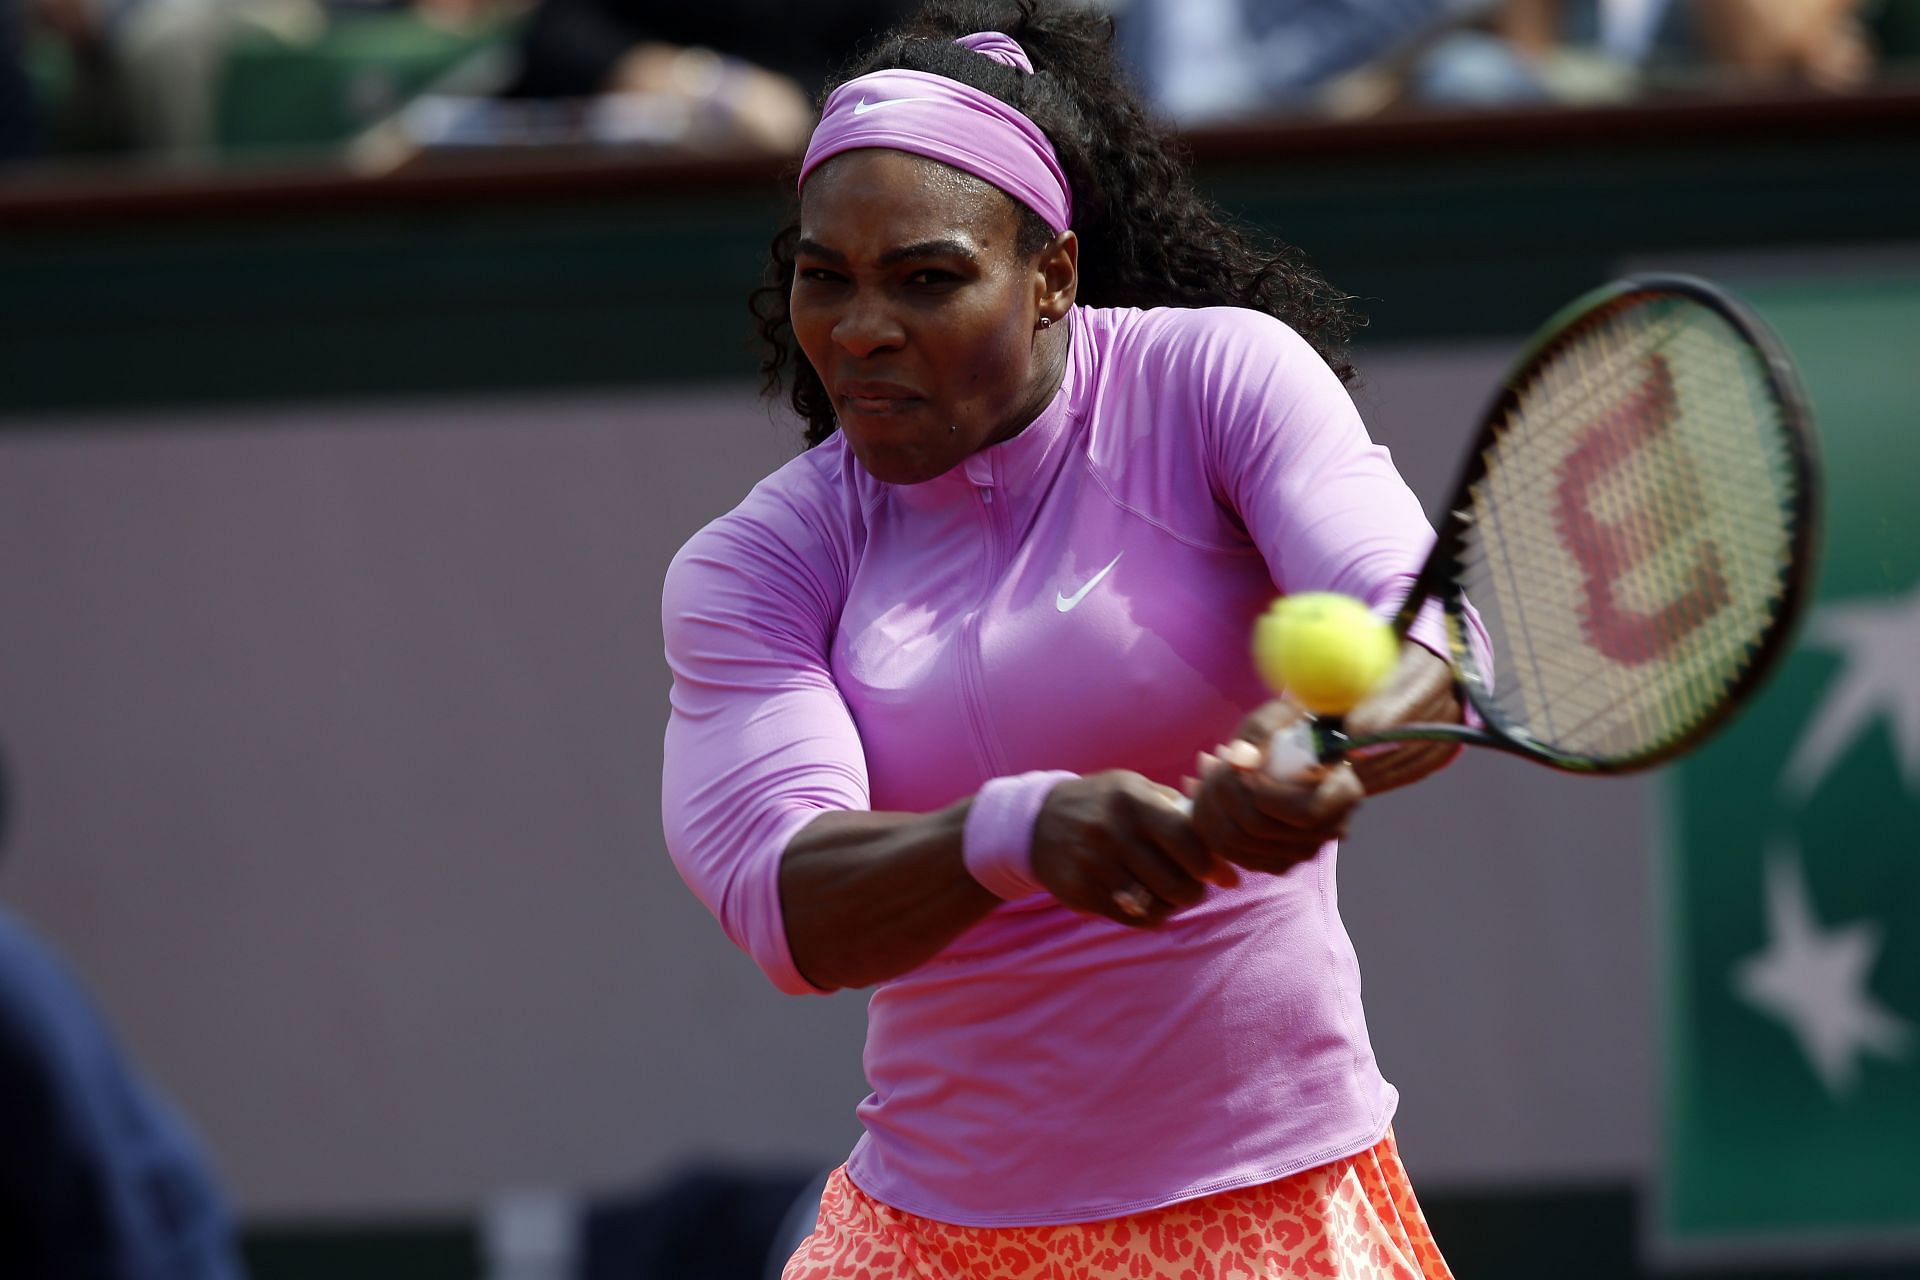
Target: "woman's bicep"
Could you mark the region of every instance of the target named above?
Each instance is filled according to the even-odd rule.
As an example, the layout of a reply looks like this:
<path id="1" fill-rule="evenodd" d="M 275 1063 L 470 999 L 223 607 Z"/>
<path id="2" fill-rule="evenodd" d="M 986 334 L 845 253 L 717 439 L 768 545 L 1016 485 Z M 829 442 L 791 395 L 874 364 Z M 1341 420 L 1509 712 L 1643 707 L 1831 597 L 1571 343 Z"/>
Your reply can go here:
<path id="1" fill-rule="evenodd" d="M 828 628 L 808 593 L 753 580 L 731 564 L 682 560 L 670 571 L 663 606 L 663 626 L 673 683 L 662 783 L 662 811 L 668 849 L 681 875 L 735 943 L 748 952 L 780 989 L 799 993 L 815 990 L 799 973 L 790 954 L 780 906 L 778 866 L 794 834 L 823 812 L 868 807 L 865 761 L 858 733 L 827 666 Z"/>
<path id="2" fill-rule="evenodd" d="M 1266 561 L 1276 589 L 1290 593 L 1313 590 L 1338 591 L 1378 605 L 1417 570 L 1433 539 L 1417 498 L 1394 467 L 1389 451 L 1371 440 L 1357 410 L 1337 377 L 1302 338 L 1275 322 L 1242 321 L 1221 346 L 1221 368 L 1204 409 L 1214 483 Z"/>
<path id="3" fill-rule="evenodd" d="M 1389 450 L 1373 441 L 1345 387 L 1305 341 L 1276 323 L 1265 331 L 1251 325 L 1239 337 L 1237 357 L 1209 409 L 1209 459 L 1220 492 L 1262 554 L 1278 592 L 1331 591 L 1358 598 L 1384 618 L 1396 614 L 1433 546 L 1434 534 L 1418 498 L 1394 466 Z M 1449 651 L 1441 608 L 1432 602 L 1417 619 L 1408 637 L 1444 659 Z M 1481 654 L 1487 646 L 1477 618 L 1468 615 L 1469 643 Z"/>
<path id="4" fill-rule="evenodd" d="M 1434 545 L 1434 533 L 1417 496 L 1393 464 L 1390 451 L 1372 440 L 1353 402 L 1330 369 L 1296 336 L 1287 334 L 1286 358 L 1252 363 L 1243 393 L 1227 402 L 1212 441 L 1220 486 L 1265 559 L 1277 591 L 1334 591 L 1360 599 L 1383 618 L 1397 614 Z M 1407 637 L 1445 661 L 1451 652 L 1440 602 L 1429 600 L 1416 619 Z M 1466 639 L 1484 675 L 1491 675 L 1491 647 L 1482 623 L 1470 604 L 1465 614 Z"/>

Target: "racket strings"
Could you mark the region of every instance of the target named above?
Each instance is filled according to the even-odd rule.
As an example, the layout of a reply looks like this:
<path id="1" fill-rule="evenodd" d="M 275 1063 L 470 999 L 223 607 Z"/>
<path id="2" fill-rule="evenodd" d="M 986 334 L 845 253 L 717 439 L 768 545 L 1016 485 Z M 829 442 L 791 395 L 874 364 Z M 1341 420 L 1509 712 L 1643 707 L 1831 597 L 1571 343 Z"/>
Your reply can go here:
<path id="1" fill-rule="evenodd" d="M 1619 343 L 1599 341 L 1567 348 L 1562 357 L 1537 371 L 1533 393 L 1521 397 L 1496 445 L 1496 455 L 1478 500 L 1479 511 L 1500 517 L 1482 522 L 1492 532 L 1481 549 L 1502 561 L 1498 615 L 1513 633 L 1496 642 L 1495 654 L 1525 657 L 1516 681 L 1495 678 L 1507 717 L 1546 742 L 1583 743 L 1582 732 L 1618 705 L 1613 666 L 1594 664 L 1581 647 L 1567 643 L 1566 620 L 1576 605 L 1581 580 L 1578 565 L 1564 556 L 1519 554 L 1525 548 L 1546 542 L 1559 504 L 1554 470 L 1538 465 L 1544 442 L 1574 421 L 1573 405 L 1617 413 L 1619 406 L 1605 403 L 1607 389 L 1623 386 L 1628 369 Z M 1560 454 L 1571 452 L 1563 440 Z"/>
<path id="2" fill-rule="evenodd" d="M 1491 636 L 1493 656 L 1491 709 L 1506 726 L 1568 753 L 1618 761 L 1660 750 L 1710 717 L 1744 674 L 1782 606 L 1799 497 L 1792 442 L 1762 359 L 1720 315 L 1689 300 L 1657 297 L 1629 301 L 1579 327 L 1555 347 L 1521 385 L 1485 456 L 1485 474 L 1469 493 L 1472 516 L 1462 556 L 1462 582 Z"/>
<path id="3" fill-rule="evenodd" d="M 1676 430 L 1651 433 L 1642 443 L 1641 470 L 1655 489 L 1650 502 L 1631 485 L 1623 485 L 1619 511 L 1595 510 L 1602 521 L 1627 521 L 1634 537 L 1662 547 L 1676 547 L 1697 530 L 1702 536 L 1695 548 L 1713 552 L 1709 563 L 1694 562 L 1696 577 L 1703 569 L 1716 577 L 1726 570 L 1721 547 L 1742 544 L 1742 534 L 1729 541 L 1724 530 L 1700 530 L 1700 524 L 1738 509 L 1735 504 L 1707 502 L 1698 485 L 1703 463 L 1710 467 L 1716 459 L 1701 459 Z M 1679 648 L 1669 658 L 1663 680 L 1647 688 L 1648 698 L 1637 704 L 1629 695 L 1627 705 L 1641 716 L 1633 726 L 1635 733 L 1658 735 L 1674 724 L 1684 725 L 1711 708 L 1730 676 L 1717 665 L 1726 655 L 1720 646 L 1698 644 Z M 1670 626 L 1683 633 L 1710 626 L 1731 599 L 1753 599 L 1752 591 L 1699 589 L 1682 590 Z M 1646 615 L 1662 608 L 1662 593 L 1675 584 L 1671 574 L 1625 574 L 1614 583 L 1617 605 Z M 1725 372 L 1716 352 L 1689 353 L 1684 345 L 1697 336 L 1687 329 L 1668 326 L 1648 337 L 1668 350 L 1664 365 Z M 1716 406 L 1727 404 L 1731 388 L 1710 388 L 1698 403 L 1698 412 L 1711 415 Z M 1712 422 L 1701 421 L 1700 440 L 1710 444 L 1725 435 Z M 1622 687 L 1623 667 L 1608 668 L 1610 687 L 1627 696 L 1634 690 Z M 1738 613 L 1726 613 L 1726 621 L 1738 622 Z"/>

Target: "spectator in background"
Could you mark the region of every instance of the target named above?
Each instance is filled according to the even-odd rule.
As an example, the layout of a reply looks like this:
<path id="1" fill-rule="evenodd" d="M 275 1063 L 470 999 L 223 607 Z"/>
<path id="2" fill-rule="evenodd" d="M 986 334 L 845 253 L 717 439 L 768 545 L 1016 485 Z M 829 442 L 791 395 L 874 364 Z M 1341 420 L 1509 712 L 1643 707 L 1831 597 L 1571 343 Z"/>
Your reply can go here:
<path id="1" fill-rule="evenodd" d="M 1406 51 L 1431 34 L 1489 9 L 1491 0 L 1129 0 L 1115 9 L 1121 51 L 1147 100 L 1162 117 L 1186 127 L 1235 118 L 1320 108 L 1342 77 Z"/>
<path id="2" fill-rule="evenodd" d="M 161 160 L 200 162 L 213 152 L 218 137 L 223 73 L 234 45 L 252 36 L 291 50 L 318 45 L 343 18 L 379 13 L 410 14 L 423 25 L 458 31 L 482 27 L 509 14 L 522 0 L 0 0 L 0 7 L 23 2 L 33 10 L 41 28 L 64 43 L 75 71 L 74 101 L 62 104 L 56 132 L 62 143 L 85 149 L 138 150 Z M 295 84 L 293 96 L 312 95 L 311 88 Z"/>
<path id="3" fill-rule="evenodd" d="M 1485 30 L 1456 33 L 1425 52 L 1409 77 L 1411 95 L 1419 100 L 1464 105 L 1601 102 L 1627 99 L 1664 86 L 1745 88 L 1802 85 L 1839 93 L 1864 87 L 1874 74 L 1877 58 L 1862 15 L 1862 0 L 1501 0 Z"/>
<path id="4" fill-rule="evenodd" d="M 187 1128 L 123 1055 L 89 997 L 62 961 L 15 916 L 0 910 L 0 1275 L 9 1280 L 240 1280 L 243 1272 L 235 1250 L 231 1222 L 210 1170 Z M 5 777 L 0 775 L 0 845 L 5 838 Z"/>
<path id="5" fill-rule="evenodd" d="M 38 29 L 64 46 L 74 76 L 69 99 L 53 112 L 52 131 L 62 145 L 84 150 L 137 148 L 167 158 L 197 158 L 211 143 L 221 60 L 235 32 L 251 27 L 293 38 L 308 38 L 324 26 L 317 0 L 0 0 L 0 9 L 22 2 Z"/>
<path id="6" fill-rule="evenodd" d="M 508 92 L 513 97 L 571 98 L 618 92 L 663 94 L 722 111 L 741 140 L 773 151 L 797 151 L 813 128 L 813 97 L 801 86 L 817 84 L 869 40 L 917 7 L 914 0 L 703 0 L 695 5 L 677 0 L 541 0 L 523 37 L 521 73 Z"/>
<path id="7" fill-rule="evenodd" d="M 1616 102 L 1660 86 L 1705 82 L 1743 88 L 1799 83 L 1837 92 L 1859 88 L 1874 74 L 1875 54 L 1861 17 L 1862 0 L 1113 0 L 1124 57 L 1156 113 L 1184 127 L 1253 116 L 1305 112 L 1355 117 L 1407 102 L 1457 106 Z"/>
<path id="8" fill-rule="evenodd" d="M 105 0 L 117 4 L 111 41 L 116 79 L 123 98 L 131 139 L 137 146 L 157 156 L 191 160 L 205 154 L 214 143 L 221 66 L 232 41 L 247 30 L 269 33 L 292 45 L 315 41 L 328 23 L 320 0 Z"/>
<path id="9" fill-rule="evenodd" d="M 1838 93 L 1862 88 L 1875 72 L 1876 55 L 1864 21 L 1862 0 L 1693 0 L 1700 37 L 1716 63 L 1742 80 L 1754 83 L 1798 82 Z"/>

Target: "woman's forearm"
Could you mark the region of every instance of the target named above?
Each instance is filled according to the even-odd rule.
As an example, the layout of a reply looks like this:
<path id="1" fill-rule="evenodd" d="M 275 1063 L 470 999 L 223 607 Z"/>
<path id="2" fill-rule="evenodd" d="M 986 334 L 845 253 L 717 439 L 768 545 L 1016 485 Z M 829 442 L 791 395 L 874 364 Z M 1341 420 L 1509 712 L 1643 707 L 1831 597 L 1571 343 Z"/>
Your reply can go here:
<path id="1" fill-rule="evenodd" d="M 780 869 L 780 897 L 789 945 L 796 967 L 815 986 L 831 989 L 867 986 L 908 971 L 930 959 L 962 932 L 988 914 L 1000 901 L 969 874 L 963 859 L 963 836 L 970 800 L 929 814 L 840 811 L 825 813 L 801 830 L 787 846 Z"/>

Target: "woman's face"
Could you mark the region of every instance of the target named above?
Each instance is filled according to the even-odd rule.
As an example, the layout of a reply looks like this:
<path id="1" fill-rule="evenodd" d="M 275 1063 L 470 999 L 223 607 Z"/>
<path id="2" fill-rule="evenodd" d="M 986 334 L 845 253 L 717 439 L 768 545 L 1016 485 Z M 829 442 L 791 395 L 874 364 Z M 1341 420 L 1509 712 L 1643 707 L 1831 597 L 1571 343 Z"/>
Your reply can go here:
<path id="1" fill-rule="evenodd" d="M 1033 257 L 1015 251 L 1019 212 L 1013 200 L 989 184 L 931 160 L 891 150 L 863 149 L 838 155 L 813 173 L 805 185 L 790 310 L 795 336 L 832 399 L 842 432 L 859 462 L 878 479 L 897 484 L 919 483 L 945 473 L 975 451 L 1019 433 L 1044 407 L 1059 385 L 1067 344 L 1066 326 L 1038 330 L 1040 317 L 1059 318 L 1071 302 L 1074 247 L 1070 234 Z"/>

